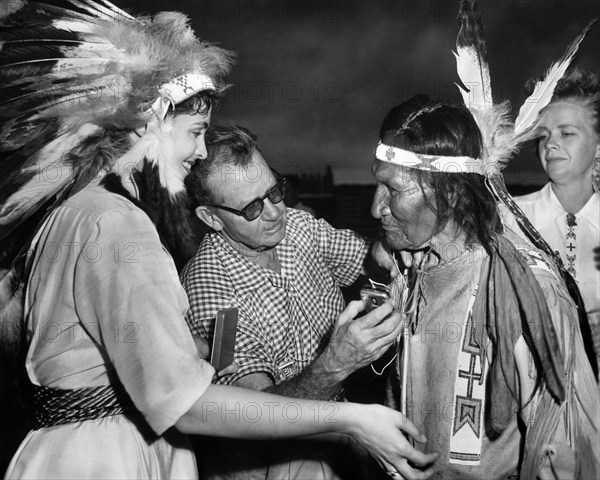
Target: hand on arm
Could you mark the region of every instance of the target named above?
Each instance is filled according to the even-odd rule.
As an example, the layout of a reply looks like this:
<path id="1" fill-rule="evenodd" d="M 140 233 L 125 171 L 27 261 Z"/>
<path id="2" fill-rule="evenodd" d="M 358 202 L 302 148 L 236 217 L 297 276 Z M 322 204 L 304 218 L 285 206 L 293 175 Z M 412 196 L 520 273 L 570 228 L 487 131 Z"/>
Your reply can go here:
<path id="1" fill-rule="evenodd" d="M 210 357 L 210 349 L 209 342 L 205 338 L 195 334 L 192 334 L 193 338 L 199 357 L 204 359 L 208 361 Z M 218 378 L 222 376 L 236 373 L 238 369 L 238 366 L 235 362 L 230 365 L 217 373 Z"/>
<path id="2" fill-rule="evenodd" d="M 427 441 L 413 424 L 400 413 L 379 405 L 361 405 L 349 403 L 318 402 L 286 398 L 245 389 L 215 385 L 210 385 L 206 391 L 177 423 L 176 428 L 185 433 L 235 438 L 263 439 L 268 438 L 286 438 L 325 433 L 342 433 L 352 435 L 379 463 L 386 470 L 397 469 L 406 480 L 428 479 L 433 473 L 430 469 L 422 471 L 408 465 L 408 461 L 419 467 L 427 468 L 437 458 L 437 454 L 424 454 L 409 444 L 402 431 L 421 442 Z M 252 409 L 252 415 L 235 414 L 250 405 Z"/>
<path id="3" fill-rule="evenodd" d="M 210 355 L 210 347 L 208 342 L 205 338 L 195 334 L 193 334 L 193 339 L 196 346 L 197 352 L 200 358 L 204 359 L 208 359 Z"/>

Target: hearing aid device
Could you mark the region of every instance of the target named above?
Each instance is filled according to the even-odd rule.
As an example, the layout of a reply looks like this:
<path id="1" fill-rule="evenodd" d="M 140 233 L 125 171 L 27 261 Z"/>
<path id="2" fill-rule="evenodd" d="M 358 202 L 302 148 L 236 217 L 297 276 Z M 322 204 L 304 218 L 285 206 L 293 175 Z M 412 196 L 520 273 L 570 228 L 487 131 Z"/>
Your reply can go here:
<path id="1" fill-rule="evenodd" d="M 365 309 L 367 313 L 381 305 L 386 301 L 389 297 L 388 291 L 383 289 L 377 288 L 364 288 L 360 290 L 360 296 L 365 305 Z"/>

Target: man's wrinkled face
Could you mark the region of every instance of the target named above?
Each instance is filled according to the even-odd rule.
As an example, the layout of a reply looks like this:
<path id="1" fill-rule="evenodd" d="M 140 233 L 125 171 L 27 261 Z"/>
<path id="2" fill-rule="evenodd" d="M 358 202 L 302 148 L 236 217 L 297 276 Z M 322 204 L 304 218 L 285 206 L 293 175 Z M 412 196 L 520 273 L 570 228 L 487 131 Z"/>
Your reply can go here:
<path id="1" fill-rule="evenodd" d="M 225 165 L 212 172 L 207 181 L 207 186 L 216 203 L 235 209 L 240 210 L 254 200 L 261 197 L 276 184 L 277 180 L 260 153 L 255 150 L 253 154 L 251 163 L 244 167 Z M 286 208 L 283 201 L 273 204 L 269 199 L 265 197 L 263 210 L 258 218 L 249 221 L 242 217 L 222 209 L 214 209 L 214 214 L 221 220 L 222 226 L 227 238 L 240 243 L 253 250 L 261 251 L 274 247 L 284 239 L 286 230 Z"/>
<path id="2" fill-rule="evenodd" d="M 419 183 L 409 173 L 408 169 L 391 163 L 375 160 L 372 166 L 372 171 L 377 183 L 377 187 L 371 209 L 371 213 L 373 217 L 380 220 L 384 230 L 388 244 L 396 250 L 417 250 L 425 246 L 435 233 L 437 217 L 427 202 Z M 431 192 L 426 190 L 432 204 L 436 205 Z"/>

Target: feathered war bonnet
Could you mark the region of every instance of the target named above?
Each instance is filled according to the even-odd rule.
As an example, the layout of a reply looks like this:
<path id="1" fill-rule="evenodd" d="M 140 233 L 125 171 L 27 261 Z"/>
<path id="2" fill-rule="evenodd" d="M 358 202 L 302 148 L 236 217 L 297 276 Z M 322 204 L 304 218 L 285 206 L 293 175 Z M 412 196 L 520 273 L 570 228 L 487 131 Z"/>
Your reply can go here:
<path id="1" fill-rule="evenodd" d="M 112 170 L 123 175 L 144 157 L 158 166 L 161 183 L 172 195 L 183 189 L 182 181 L 168 177 L 168 170 L 161 167 L 167 156 L 173 155 L 166 134 L 170 123 L 166 117 L 167 109 L 200 92 L 214 92 L 217 96 L 224 88 L 220 78 L 229 70 L 231 54 L 197 38 L 184 13 L 163 12 L 150 17 L 135 18 L 104 0 L 63 0 L 60 6 L 37 3 L 13 2 L 15 11 L 1 20 L 0 41 L 0 149 L 3 158 L 0 164 L 0 240 L 50 198 L 65 191 L 83 177 L 88 180 L 101 170 Z M 145 126 L 148 133 L 129 150 L 106 142 L 106 132 L 131 131 Z M 78 146 L 103 138 L 101 155 L 89 159 L 74 154 Z"/>
<path id="2" fill-rule="evenodd" d="M 157 167 L 160 183 L 172 196 L 183 189 L 182 180 L 168 176 L 170 169 L 162 168 L 174 152 L 168 134 L 171 123 L 168 109 L 203 91 L 210 98 L 219 96 L 225 88 L 221 78 L 229 70 L 232 54 L 197 38 L 184 13 L 163 12 L 150 17 L 135 18 L 105 0 L 52 0 L 51 4 L 9 0 L 0 7 L 0 243 L 0 325 L 4 333 L 18 332 L 21 319 L 21 294 L 26 276 L 24 253 L 31 238 L 29 232 L 39 221 L 45 211 L 49 212 L 66 198 L 84 186 L 102 170 L 124 176 L 144 158 Z M 132 145 L 128 131 L 142 131 L 140 139 Z M 14 230 L 29 218 L 30 225 L 20 231 Z M 23 337 L 10 335 L 9 344 Z"/>

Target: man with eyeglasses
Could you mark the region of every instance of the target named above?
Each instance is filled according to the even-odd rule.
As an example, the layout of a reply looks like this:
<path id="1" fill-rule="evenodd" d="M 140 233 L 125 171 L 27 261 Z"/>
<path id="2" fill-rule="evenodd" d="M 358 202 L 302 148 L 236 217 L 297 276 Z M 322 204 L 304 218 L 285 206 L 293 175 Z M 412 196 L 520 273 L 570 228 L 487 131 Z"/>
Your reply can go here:
<path id="1" fill-rule="evenodd" d="M 352 284 L 361 274 L 371 243 L 350 230 L 336 230 L 324 220 L 318 220 L 308 213 L 284 207 L 285 179 L 270 168 L 256 145 L 254 136 L 244 128 L 222 124 L 213 126 L 207 133 L 207 159 L 196 163 L 185 182 L 195 207 L 196 215 L 214 231 L 204 237 L 196 255 L 183 270 L 181 279 L 189 298 L 188 324 L 194 334 L 212 340 L 217 310 L 237 306 L 239 313 L 235 360 L 239 368 L 235 373 L 218 378 L 218 382 L 295 397 L 327 400 L 340 397 L 343 380 L 352 373 L 379 358 L 400 334 L 401 319 L 389 303 L 355 320 L 364 307 L 361 301 L 353 301 L 346 308 L 340 287 Z M 283 478 L 340 478 L 332 473 L 322 474 L 329 467 L 320 465 L 314 470 L 305 462 L 295 476 L 287 470 Z M 237 478 L 230 470 L 225 478 Z M 230 461 L 226 468 L 235 469 Z"/>

